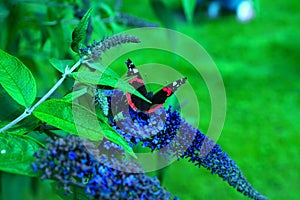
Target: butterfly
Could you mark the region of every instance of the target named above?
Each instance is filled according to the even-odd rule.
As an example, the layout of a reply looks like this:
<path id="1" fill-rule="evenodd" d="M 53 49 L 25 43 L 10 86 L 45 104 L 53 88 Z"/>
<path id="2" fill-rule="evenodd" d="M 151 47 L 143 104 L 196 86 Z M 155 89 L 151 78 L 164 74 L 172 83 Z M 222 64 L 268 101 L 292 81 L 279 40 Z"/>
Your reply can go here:
<path id="1" fill-rule="evenodd" d="M 126 64 L 128 69 L 127 73 L 127 77 L 132 77 L 133 75 L 133 78 L 129 80 L 129 84 L 132 86 L 147 99 L 153 103 L 150 103 L 134 95 L 127 92 L 126 96 L 128 103 L 133 110 L 137 111 L 141 111 L 146 113 L 150 113 L 153 112 L 163 106 L 167 98 L 171 96 L 180 86 L 186 82 L 187 78 L 182 78 L 164 87 L 156 93 L 154 94 L 151 92 L 147 92 L 144 82 L 138 70 L 130 59 L 129 58 L 126 62 Z"/>

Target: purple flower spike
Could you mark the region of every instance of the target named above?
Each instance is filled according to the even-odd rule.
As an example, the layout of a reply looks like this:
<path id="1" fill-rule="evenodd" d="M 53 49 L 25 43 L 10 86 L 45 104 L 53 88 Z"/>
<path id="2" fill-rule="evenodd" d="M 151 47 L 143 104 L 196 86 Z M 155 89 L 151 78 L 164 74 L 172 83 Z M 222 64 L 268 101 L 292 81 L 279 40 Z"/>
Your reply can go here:
<path id="1" fill-rule="evenodd" d="M 99 149 L 89 149 L 93 147 L 93 143 L 87 140 L 83 140 L 73 135 L 70 135 L 65 138 L 60 138 L 50 139 L 49 142 L 44 149 L 34 154 L 37 159 L 32 165 L 34 171 L 40 170 L 43 174 L 41 178 L 57 180 L 67 194 L 71 193 L 71 186 L 75 186 L 84 189 L 86 194 L 97 199 L 109 200 L 114 199 L 125 199 L 132 200 L 145 198 L 148 199 L 177 199 L 165 190 L 165 189 L 160 186 L 160 182 L 155 178 L 148 177 L 139 165 L 133 162 L 125 161 L 121 161 L 115 158 L 99 154 L 101 153 Z M 132 172 L 125 172 L 128 168 L 133 169 Z M 91 155 L 90 151 L 96 154 L 95 155 Z M 56 150 L 57 154 L 51 152 Z M 118 165 L 118 169 L 113 167 Z"/>
<path id="2" fill-rule="evenodd" d="M 198 167 L 203 167 L 209 170 L 212 174 L 216 174 L 224 180 L 228 182 L 230 186 L 235 188 L 246 196 L 258 200 L 266 200 L 267 198 L 262 195 L 252 187 L 236 164 L 226 153 L 222 151 L 221 147 L 208 137 L 203 134 L 180 117 L 180 113 L 176 111 L 172 111 L 171 107 L 165 110 L 162 108 L 151 114 L 145 117 L 146 114 L 134 111 L 128 105 L 122 92 L 116 91 L 111 99 L 115 99 L 114 104 L 111 105 L 111 108 L 117 107 L 118 112 L 123 112 L 125 117 L 117 122 L 112 120 L 112 126 L 133 146 L 139 142 L 142 142 L 143 147 L 149 147 L 152 151 L 156 151 L 171 159 L 175 157 L 178 159 L 186 158 L 187 159 Z M 141 134 L 138 128 L 132 128 L 137 127 L 140 123 L 145 127 L 143 130 L 156 130 L 156 134 L 149 134 L 145 133 Z M 162 124 L 162 127 L 158 128 L 155 124 Z M 152 121 L 153 126 L 149 126 L 149 121 Z M 164 113 L 163 117 L 161 113 Z"/>

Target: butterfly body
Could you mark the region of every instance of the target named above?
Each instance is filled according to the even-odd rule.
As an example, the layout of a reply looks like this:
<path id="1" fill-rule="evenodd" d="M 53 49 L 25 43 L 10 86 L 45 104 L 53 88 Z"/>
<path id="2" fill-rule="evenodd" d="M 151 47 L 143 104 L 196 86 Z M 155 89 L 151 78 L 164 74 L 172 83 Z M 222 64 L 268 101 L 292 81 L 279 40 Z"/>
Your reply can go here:
<path id="1" fill-rule="evenodd" d="M 140 111 L 144 112 L 149 113 L 153 112 L 159 108 L 162 107 L 168 97 L 170 97 L 181 85 L 185 83 L 187 78 L 182 78 L 164 87 L 156 93 L 154 94 L 151 92 L 147 92 L 144 82 L 141 76 L 138 71 L 138 70 L 130 59 L 129 58 L 126 62 L 126 63 L 128 70 L 127 75 L 128 77 L 133 76 L 135 77 L 128 81 L 134 88 L 150 101 L 152 102 L 150 103 L 140 98 L 135 95 L 128 93 L 126 93 L 127 100 L 132 109 L 136 111 Z"/>

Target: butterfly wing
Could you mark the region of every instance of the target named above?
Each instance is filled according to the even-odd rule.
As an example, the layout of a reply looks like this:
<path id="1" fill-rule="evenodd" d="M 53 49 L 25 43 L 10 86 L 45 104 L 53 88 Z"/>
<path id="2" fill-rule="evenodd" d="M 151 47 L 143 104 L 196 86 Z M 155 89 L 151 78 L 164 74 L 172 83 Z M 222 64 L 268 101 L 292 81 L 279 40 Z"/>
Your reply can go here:
<path id="1" fill-rule="evenodd" d="M 127 75 L 128 77 L 133 76 L 135 76 L 133 78 L 129 80 L 130 85 L 132 86 L 140 93 L 144 96 L 146 97 L 147 95 L 147 91 L 142 78 L 138 70 L 135 66 L 133 62 L 129 59 L 126 61 L 127 69 L 128 67 Z M 126 93 L 127 100 L 132 109 L 136 111 L 136 110 L 145 111 L 151 107 L 151 104 L 138 97 L 135 95 L 128 93 Z"/>
<path id="2" fill-rule="evenodd" d="M 149 110 L 147 110 L 147 113 L 150 113 L 160 108 L 165 103 L 166 99 L 172 95 L 181 85 L 185 83 L 187 78 L 185 77 L 173 82 L 174 83 L 169 84 L 160 90 L 156 93 L 154 95 L 152 99 L 151 98 L 152 104 Z"/>
<path id="3" fill-rule="evenodd" d="M 128 69 L 127 73 L 127 77 L 134 76 L 133 78 L 129 80 L 130 85 L 131 85 L 144 96 L 148 95 L 147 94 L 147 91 L 142 78 L 138 70 L 135 66 L 133 62 L 129 59 L 126 62 L 127 67 Z"/>

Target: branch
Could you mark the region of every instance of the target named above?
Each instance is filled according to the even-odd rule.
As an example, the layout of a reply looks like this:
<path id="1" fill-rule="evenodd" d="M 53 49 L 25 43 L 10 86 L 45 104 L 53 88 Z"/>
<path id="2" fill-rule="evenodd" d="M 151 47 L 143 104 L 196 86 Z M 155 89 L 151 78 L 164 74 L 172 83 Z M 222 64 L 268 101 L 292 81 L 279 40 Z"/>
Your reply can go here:
<path id="1" fill-rule="evenodd" d="M 62 75 L 62 77 L 47 93 L 37 102 L 32 106 L 26 109 L 25 110 L 22 114 L 4 127 L 0 129 L 0 133 L 5 131 L 7 130 L 25 118 L 32 114 L 32 113 L 37 107 L 51 96 L 55 91 L 64 81 L 67 76 L 73 72 L 76 68 L 80 66 L 85 58 L 86 57 L 83 57 L 78 61 L 69 69 L 68 65 L 67 67 L 66 65 L 65 71 Z"/>

